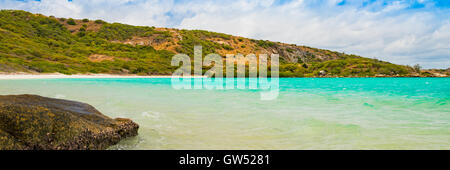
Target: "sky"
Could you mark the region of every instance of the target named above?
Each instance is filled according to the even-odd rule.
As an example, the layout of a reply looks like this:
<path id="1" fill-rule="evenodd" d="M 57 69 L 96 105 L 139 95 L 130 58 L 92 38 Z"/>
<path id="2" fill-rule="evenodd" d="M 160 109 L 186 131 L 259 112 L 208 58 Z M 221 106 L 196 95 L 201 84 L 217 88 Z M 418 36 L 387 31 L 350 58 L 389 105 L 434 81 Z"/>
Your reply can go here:
<path id="1" fill-rule="evenodd" d="M 450 68 L 450 0 L 0 0 L 0 9 L 19 9 L 35 13 L 40 13 L 48 16 L 97 19 L 102 19 L 109 22 L 116 22 L 134 25 L 165 27 L 184 29 L 201 29 L 252 38 L 268 40 L 327 49 L 379 59 L 398 64 L 410 65 L 419 64 L 424 68 Z"/>

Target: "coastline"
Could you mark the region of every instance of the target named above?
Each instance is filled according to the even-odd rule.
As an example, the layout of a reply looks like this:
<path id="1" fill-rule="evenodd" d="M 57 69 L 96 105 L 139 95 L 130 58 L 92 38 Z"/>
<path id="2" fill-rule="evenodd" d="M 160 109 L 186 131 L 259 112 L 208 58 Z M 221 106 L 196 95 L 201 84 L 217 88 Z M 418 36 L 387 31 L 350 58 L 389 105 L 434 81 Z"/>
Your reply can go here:
<path id="1" fill-rule="evenodd" d="M 47 79 L 78 78 L 171 78 L 174 76 L 170 75 L 153 75 L 149 76 L 129 75 L 105 74 L 79 74 L 69 75 L 57 73 L 41 74 L 18 73 L 0 73 L 0 80 L 4 80 L 25 79 Z M 199 78 L 204 76 L 191 76 L 195 78 L 199 77 Z"/>
<path id="2" fill-rule="evenodd" d="M 46 73 L 42 74 L 32 73 L 26 73 L 22 72 L 10 73 L 0 72 L 0 80 L 13 80 L 18 79 L 16 80 L 25 79 L 66 79 L 89 78 L 172 78 L 181 77 L 183 76 L 162 75 L 144 75 L 146 76 L 131 74 L 74 74 L 70 75 L 58 73 Z M 427 77 L 423 76 L 388 76 L 376 75 L 378 76 L 355 77 L 349 77 L 331 76 L 309 77 L 282 77 L 285 78 L 427 78 Z M 437 76 L 432 76 L 428 77 L 428 78 L 447 78 L 450 76 L 442 75 Z M 190 76 L 184 78 L 204 78 L 208 76 Z"/>

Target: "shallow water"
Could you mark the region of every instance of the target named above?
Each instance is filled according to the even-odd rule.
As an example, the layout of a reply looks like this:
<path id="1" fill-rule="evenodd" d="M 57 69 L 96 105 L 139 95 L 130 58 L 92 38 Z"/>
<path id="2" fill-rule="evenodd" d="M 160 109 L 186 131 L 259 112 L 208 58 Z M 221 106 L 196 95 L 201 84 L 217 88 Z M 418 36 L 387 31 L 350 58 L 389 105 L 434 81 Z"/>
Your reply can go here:
<path id="1" fill-rule="evenodd" d="M 48 79 L 26 80 L 0 80 L 0 94 L 35 94 L 50 97 L 74 100 L 89 103 L 105 114 L 111 117 L 127 117 L 140 124 L 139 136 L 123 141 L 110 149 L 450 149 L 450 78 L 280 78 L 280 93 L 276 100 L 266 101 L 260 100 L 260 90 L 238 89 L 228 90 L 186 89 L 178 90 L 172 89 L 170 78 L 136 78 L 134 79 Z"/>

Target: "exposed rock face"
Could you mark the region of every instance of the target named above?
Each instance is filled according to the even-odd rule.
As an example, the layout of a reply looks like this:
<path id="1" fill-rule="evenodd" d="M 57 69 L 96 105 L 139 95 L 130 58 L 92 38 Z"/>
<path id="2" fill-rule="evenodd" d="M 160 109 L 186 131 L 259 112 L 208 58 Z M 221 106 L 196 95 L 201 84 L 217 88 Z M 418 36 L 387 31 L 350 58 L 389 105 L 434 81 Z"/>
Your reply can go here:
<path id="1" fill-rule="evenodd" d="M 105 149 L 112 145 L 117 144 L 121 139 L 132 136 L 136 136 L 138 131 L 139 126 L 130 120 L 121 118 L 112 119 L 102 114 L 92 106 L 88 104 L 72 101 L 48 98 L 34 95 L 8 95 L 4 96 L 0 95 L 0 150 L 10 149 L 17 150 L 41 149 L 46 150 L 56 150 Z"/>

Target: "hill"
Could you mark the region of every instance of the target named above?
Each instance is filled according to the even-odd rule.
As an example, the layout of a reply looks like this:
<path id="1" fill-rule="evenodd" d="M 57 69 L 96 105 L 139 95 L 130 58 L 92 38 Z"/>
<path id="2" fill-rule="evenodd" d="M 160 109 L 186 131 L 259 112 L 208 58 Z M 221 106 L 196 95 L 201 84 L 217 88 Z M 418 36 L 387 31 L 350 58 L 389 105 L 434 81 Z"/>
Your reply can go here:
<path id="1" fill-rule="evenodd" d="M 170 75 L 176 68 L 170 65 L 171 57 L 177 53 L 185 53 L 192 57 L 194 45 L 203 45 L 203 54 L 216 53 L 221 55 L 241 53 L 245 55 L 250 53 L 259 54 L 263 53 L 267 54 L 274 53 L 280 54 L 280 77 L 307 77 L 324 76 L 333 77 L 337 76 L 342 77 L 407 76 L 449 76 L 449 70 L 422 71 L 409 66 L 398 65 L 383 61 L 327 50 L 263 40 L 259 40 L 200 30 L 182 30 L 170 28 L 160 28 L 140 26 L 134 26 L 117 23 L 109 23 L 99 20 L 58 18 L 16 10 L 0 10 L 0 72 L 62 73 L 67 74 L 103 73 L 114 74 L 163 75 Z"/>

